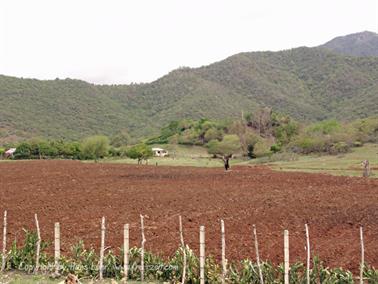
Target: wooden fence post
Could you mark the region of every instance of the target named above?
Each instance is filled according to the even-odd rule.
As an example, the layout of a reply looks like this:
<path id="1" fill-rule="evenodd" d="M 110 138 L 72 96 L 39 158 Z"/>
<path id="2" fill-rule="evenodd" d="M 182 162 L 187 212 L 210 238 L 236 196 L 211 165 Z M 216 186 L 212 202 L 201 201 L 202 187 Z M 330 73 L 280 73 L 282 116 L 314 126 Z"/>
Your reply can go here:
<path id="1" fill-rule="evenodd" d="M 306 271 L 306 283 L 309 284 L 310 284 L 310 246 L 309 233 L 309 229 L 307 224 L 305 224 L 306 238 L 306 248 L 307 254 Z"/>
<path id="2" fill-rule="evenodd" d="M 36 213 L 35 215 L 35 222 L 37 231 L 37 235 L 36 252 L 36 262 L 35 266 L 34 273 L 38 273 L 39 269 L 39 261 L 40 255 L 41 237 L 39 223 L 38 218 Z"/>
<path id="3" fill-rule="evenodd" d="M 127 283 L 128 278 L 129 262 L 129 224 L 125 224 L 124 227 L 124 278 Z"/>
<path id="4" fill-rule="evenodd" d="M 180 214 L 179 219 L 179 224 L 180 240 L 183 252 L 183 268 L 181 284 L 185 284 L 186 276 L 186 261 L 187 263 L 186 256 L 186 247 L 184 242 L 183 233 L 182 219 Z"/>
<path id="5" fill-rule="evenodd" d="M 284 282 L 285 284 L 289 284 L 289 271 L 290 267 L 289 262 L 289 232 L 288 230 L 284 230 L 284 274 Z"/>
<path id="6" fill-rule="evenodd" d="M 59 270 L 60 252 L 60 224 L 57 222 L 56 221 L 54 228 L 54 252 L 55 270 L 55 274 L 58 275 L 59 275 Z"/>
<path id="7" fill-rule="evenodd" d="M 224 220 L 221 220 L 221 246 L 222 252 L 221 250 L 222 256 L 222 283 L 224 284 L 225 282 L 226 277 L 227 273 L 227 263 L 225 251 L 226 249 L 225 235 L 225 231 Z"/>
<path id="8" fill-rule="evenodd" d="M 140 215 L 141 221 L 141 234 L 142 238 L 141 245 L 141 265 L 140 269 L 141 273 L 141 280 L 143 283 L 144 279 L 144 247 L 146 239 L 145 240 L 144 229 L 144 216 L 142 215 Z"/>
<path id="9" fill-rule="evenodd" d="M 264 284 L 264 281 L 262 271 L 260 260 L 258 244 L 257 234 L 256 227 L 257 226 L 253 225 L 253 230 L 255 246 L 256 255 L 256 259 L 258 267 L 260 280 L 260 284 Z"/>
<path id="10" fill-rule="evenodd" d="M 200 226 L 200 284 L 204 284 L 205 282 L 205 228 L 204 226 Z"/>
<path id="11" fill-rule="evenodd" d="M 3 241 L 2 256 L 2 260 L 1 271 L 2 273 L 5 269 L 6 263 L 6 247 L 7 223 L 7 212 L 5 209 L 4 214 L 3 232 Z"/>
<path id="12" fill-rule="evenodd" d="M 103 278 L 103 269 L 104 271 L 103 263 L 104 259 L 105 241 L 105 229 L 106 231 L 105 222 L 105 217 L 102 217 L 101 228 L 101 243 L 100 252 L 99 269 L 99 279 L 102 280 Z"/>
<path id="13" fill-rule="evenodd" d="M 361 250 L 361 256 L 360 273 L 360 284 L 363 284 L 364 281 L 363 280 L 364 264 L 364 257 L 365 253 L 364 248 L 363 229 L 362 225 L 360 228 L 360 234 Z"/>

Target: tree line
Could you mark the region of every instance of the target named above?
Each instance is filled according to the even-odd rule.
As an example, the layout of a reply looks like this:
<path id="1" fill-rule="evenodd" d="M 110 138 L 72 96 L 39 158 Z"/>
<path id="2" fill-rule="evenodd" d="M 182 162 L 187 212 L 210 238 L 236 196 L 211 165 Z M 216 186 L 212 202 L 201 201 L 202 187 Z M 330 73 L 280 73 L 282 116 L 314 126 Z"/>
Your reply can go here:
<path id="1" fill-rule="evenodd" d="M 126 144 L 121 144 L 120 136 L 118 135 L 110 140 L 107 136 L 99 135 L 91 136 L 79 141 L 49 140 L 38 138 L 33 139 L 14 144 L 10 144 L 0 147 L 0 156 L 4 156 L 6 149 L 13 147 L 17 149 L 9 158 L 18 160 L 23 159 L 62 159 L 85 160 L 98 160 L 107 157 L 119 157 L 124 156 L 138 160 L 139 163 L 152 157 L 153 153 L 150 147 L 143 143 L 130 146 Z"/>
<path id="2" fill-rule="evenodd" d="M 132 139 L 127 130 L 123 130 L 110 137 L 99 135 L 88 137 L 80 141 L 51 140 L 36 138 L 0 147 L 0 156 L 9 146 L 17 149 L 12 158 L 17 159 L 63 159 L 96 160 L 106 157 L 127 157 L 138 160 L 138 164 L 150 158 L 153 154 L 151 149 L 152 145 L 165 144 L 199 145 L 207 148 L 208 153 L 214 156 L 231 156 L 236 154 L 252 159 L 269 155 L 279 152 L 292 152 L 301 154 L 320 153 L 335 154 L 347 152 L 353 147 L 358 147 L 368 142 L 378 142 L 378 117 L 371 117 L 350 122 L 342 122 L 335 120 L 328 120 L 307 124 L 299 123 L 287 115 L 275 112 L 268 108 L 263 108 L 253 113 L 243 115 L 238 119 L 214 120 L 203 119 L 197 120 L 186 119 L 172 122 L 162 128 L 158 136 L 138 140 Z"/>

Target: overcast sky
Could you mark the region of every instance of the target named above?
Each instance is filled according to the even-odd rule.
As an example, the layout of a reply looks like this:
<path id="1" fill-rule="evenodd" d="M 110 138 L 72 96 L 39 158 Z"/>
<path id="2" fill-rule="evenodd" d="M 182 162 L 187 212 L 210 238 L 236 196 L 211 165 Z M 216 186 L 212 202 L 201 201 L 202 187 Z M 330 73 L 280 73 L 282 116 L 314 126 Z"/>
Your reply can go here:
<path id="1" fill-rule="evenodd" d="M 173 69 L 184 66 L 195 67 L 208 64 L 242 51 L 278 50 L 301 46 L 313 46 L 321 44 L 337 36 L 367 30 L 378 32 L 378 0 L 262 0 L 258 1 L 250 0 L 61 0 L 0 0 L 0 74 L 43 79 L 70 78 L 82 79 L 94 83 L 115 83 L 148 82 L 155 80 Z"/>

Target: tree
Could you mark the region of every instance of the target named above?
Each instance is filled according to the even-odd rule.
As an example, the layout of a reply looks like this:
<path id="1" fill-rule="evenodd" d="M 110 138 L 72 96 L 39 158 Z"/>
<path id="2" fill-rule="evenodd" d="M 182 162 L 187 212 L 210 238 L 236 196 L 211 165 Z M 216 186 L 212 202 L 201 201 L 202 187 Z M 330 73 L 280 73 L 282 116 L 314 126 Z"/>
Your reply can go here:
<path id="1" fill-rule="evenodd" d="M 105 136 L 92 136 L 85 139 L 84 140 L 82 144 L 81 149 L 82 158 L 85 159 L 93 159 L 96 161 L 100 158 L 101 158 L 105 157 L 108 153 L 109 147 L 109 139 Z"/>
<path id="2" fill-rule="evenodd" d="M 17 147 L 15 152 L 14 154 L 14 158 L 17 159 L 31 159 L 31 147 L 30 143 L 26 142 L 21 142 Z"/>
<path id="3" fill-rule="evenodd" d="M 132 159 L 137 159 L 139 165 L 143 160 L 147 161 L 148 159 L 149 158 L 153 156 L 153 153 L 151 148 L 145 144 L 139 144 L 129 148 L 126 152 L 126 156 Z"/>
<path id="4" fill-rule="evenodd" d="M 222 141 L 214 140 L 212 140 L 207 144 L 209 153 L 221 157 L 224 163 L 225 169 L 228 170 L 229 166 L 229 160 L 232 156 L 234 154 L 241 150 L 241 146 L 239 137 L 236 135 L 225 135 Z"/>
<path id="5" fill-rule="evenodd" d="M 266 107 L 259 109 L 253 116 L 248 114 L 247 119 L 247 123 L 249 127 L 251 127 L 256 130 L 259 134 L 261 136 L 265 137 L 271 135 L 271 130 L 273 121 L 272 116 L 273 113 L 271 108 Z"/>

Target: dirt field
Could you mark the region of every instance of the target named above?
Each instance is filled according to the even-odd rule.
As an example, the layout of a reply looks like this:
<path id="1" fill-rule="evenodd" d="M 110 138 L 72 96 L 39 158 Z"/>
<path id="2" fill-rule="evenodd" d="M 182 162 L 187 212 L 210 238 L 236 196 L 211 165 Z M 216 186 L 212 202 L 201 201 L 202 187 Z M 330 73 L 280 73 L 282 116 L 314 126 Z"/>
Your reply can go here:
<path id="1" fill-rule="evenodd" d="M 64 251 L 68 250 L 70 245 L 82 239 L 89 245 L 100 246 L 100 220 L 103 215 L 107 218 L 107 244 L 117 249 L 122 243 L 122 228 L 124 223 L 131 223 L 131 245 L 136 246 L 140 243 L 139 214 L 146 215 L 146 249 L 168 256 L 179 246 L 178 215 L 183 215 L 185 240 L 192 249 L 198 250 L 199 225 L 206 225 L 207 253 L 219 257 L 220 247 L 220 219 L 224 218 L 226 226 L 227 258 L 233 260 L 254 256 L 252 233 L 252 223 L 257 225 L 262 258 L 281 263 L 283 256 L 283 229 L 289 229 L 291 260 L 303 260 L 305 255 L 304 223 L 309 223 L 313 251 L 331 266 L 342 266 L 356 271 L 359 264 L 359 226 L 363 224 L 365 233 L 366 260 L 378 268 L 378 179 L 338 177 L 316 174 L 273 172 L 266 168 L 244 167 L 234 167 L 230 173 L 218 168 L 207 168 L 136 166 L 117 164 L 89 164 L 67 161 L 33 161 L 28 162 L 0 163 L 0 210 L 8 209 L 9 241 L 23 238 L 22 227 L 34 229 L 33 213 L 38 213 L 43 238 L 52 240 L 54 222 L 61 222 Z"/>

